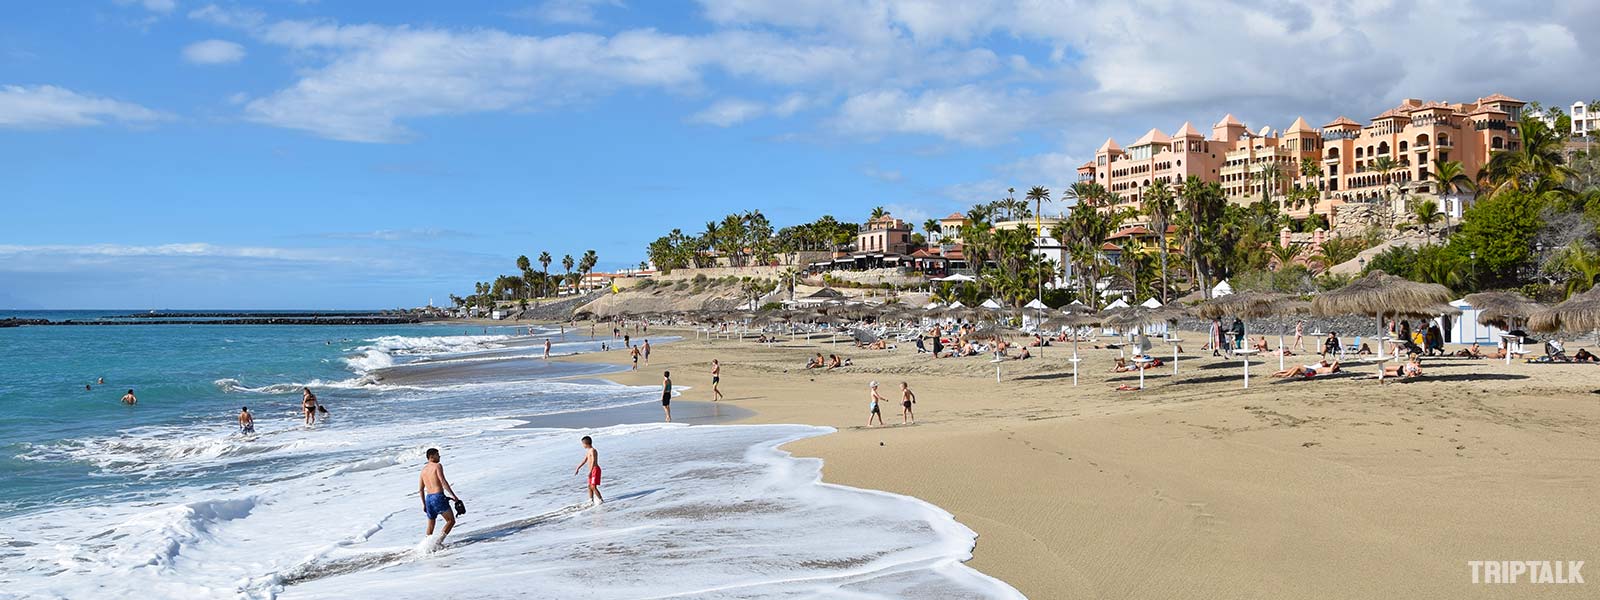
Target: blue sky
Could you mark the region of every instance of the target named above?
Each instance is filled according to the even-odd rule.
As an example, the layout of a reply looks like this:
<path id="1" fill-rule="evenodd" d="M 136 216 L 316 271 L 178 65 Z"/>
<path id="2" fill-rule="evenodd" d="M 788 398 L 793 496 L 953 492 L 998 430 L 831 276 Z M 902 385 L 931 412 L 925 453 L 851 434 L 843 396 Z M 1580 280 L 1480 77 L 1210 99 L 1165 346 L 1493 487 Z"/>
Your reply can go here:
<path id="1" fill-rule="evenodd" d="M 1530 8 L 1499 1 L 1195 2 L 1044 2 L 889 0 L 694 1 L 578 0 L 471 2 L 89 0 L 9 5 L 0 21 L 0 281 L 0 307 L 285 308 L 415 306 L 509 271 L 517 254 L 599 252 L 602 270 L 638 263 L 646 242 L 676 226 L 692 231 L 727 212 L 760 209 L 782 226 L 828 214 L 855 220 L 876 204 L 917 221 L 1002 196 L 1007 186 L 1061 188 L 1105 136 L 1128 142 L 1153 126 L 1171 132 L 1187 119 L 1203 129 L 1229 111 L 1253 126 L 1283 126 L 1300 114 L 1316 125 L 1342 114 L 1364 120 L 1406 97 L 1466 101 L 1495 92 L 1561 105 L 1600 94 L 1583 79 L 1600 47 L 1574 24 L 1600 22 L 1595 3 L 1555 2 Z M 1425 40 L 1475 40 L 1450 52 L 1427 52 Z"/>

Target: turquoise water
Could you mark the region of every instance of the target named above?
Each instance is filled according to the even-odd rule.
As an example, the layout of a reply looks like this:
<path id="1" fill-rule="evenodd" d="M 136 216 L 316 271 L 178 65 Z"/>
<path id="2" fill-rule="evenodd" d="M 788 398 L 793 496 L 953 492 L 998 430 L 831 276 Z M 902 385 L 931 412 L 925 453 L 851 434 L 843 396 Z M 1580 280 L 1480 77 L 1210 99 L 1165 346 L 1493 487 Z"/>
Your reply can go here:
<path id="1" fill-rule="evenodd" d="M 356 375 L 344 359 L 358 355 L 371 339 L 387 336 L 419 337 L 510 334 L 527 328 L 464 328 L 458 325 L 425 324 L 386 326 L 153 325 L 123 326 L 51 326 L 0 328 L 0 443 L 0 476 L 9 492 L 0 503 L 0 515 L 38 504 L 112 496 L 164 484 L 163 480 L 145 473 L 108 471 L 90 460 L 39 460 L 40 449 L 140 428 L 192 428 L 209 431 L 233 423 L 241 406 L 248 403 L 259 420 L 294 419 L 299 403 L 298 388 L 242 396 L 217 385 L 220 380 L 235 380 L 246 385 L 347 381 Z M 316 389 L 331 410 L 356 410 L 373 395 L 363 390 L 332 390 Z M 0 317 L 84 319 L 130 311 L 5 312 Z M 120 403 L 121 396 L 132 388 L 140 401 L 135 407 Z"/>
<path id="2" fill-rule="evenodd" d="M 597 363 L 541 360 L 545 338 L 556 355 L 598 351 L 604 340 L 580 331 L 433 324 L 385 326 L 168 325 L 40 326 L 0 329 L 0 483 L 0 598 L 149 598 L 289 600 L 295 598 L 551 598 L 730 597 L 780 600 L 800 597 L 903 598 L 1021 598 L 1014 589 L 965 567 L 976 535 L 939 508 L 907 497 L 820 484 L 821 461 L 788 457 L 778 445 L 829 431 L 804 425 L 700 425 L 641 423 L 572 429 L 538 425 L 534 415 L 587 411 L 659 400 L 659 388 L 612 385 L 591 375 L 621 368 Z M 471 506 L 442 552 L 424 533 L 417 478 L 426 448 L 440 448 L 454 492 Z M 584 475 L 573 471 L 587 434 L 603 452 L 605 505 L 588 506 Z M 298 415 L 301 387 L 311 387 L 331 413 L 309 428 Z M 256 432 L 239 433 L 235 419 L 241 404 L 256 414 Z M 16 315 L 57 320 L 101 316 L 80 312 Z M 140 399 L 135 407 L 119 403 L 130 387 Z M 670 338 L 657 338 L 663 358 L 671 355 Z"/>

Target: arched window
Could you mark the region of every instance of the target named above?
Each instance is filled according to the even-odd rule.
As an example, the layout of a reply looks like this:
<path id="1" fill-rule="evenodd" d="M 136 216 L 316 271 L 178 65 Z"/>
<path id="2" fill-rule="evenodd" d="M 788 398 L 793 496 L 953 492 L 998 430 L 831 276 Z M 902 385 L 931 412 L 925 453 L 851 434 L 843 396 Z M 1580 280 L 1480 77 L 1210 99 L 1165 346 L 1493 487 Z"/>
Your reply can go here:
<path id="1" fill-rule="evenodd" d="M 1336 146 L 1328 149 L 1328 158 L 1339 158 L 1339 150 Z"/>
<path id="2" fill-rule="evenodd" d="M 1491 143 L 1491 148 L 1495 149 L 1499 149 L 1503 148 L 1503 139 L 1497 136 L 1492 138 Z"/>
<path id="3" fill-rule="evenodd" d="M 1408 148 L 1408 142 L 1403 140 L 1398 143 L 1398 150 L 1401 152 L 1405 152 Z"/>
<path id="4" fill-rule="evenodd" d="M 1438 143 L 1442 146 L 1447 146 L 1450 142 L 1448 134 L 1444 133 L 1440 133 L 1438 136 Z"/>
<path id="5" fill-rule="evenodd" d="M 1424 147 L 1428 146 L 1430 142 L 1428 134 L 1421 134 L 1417 136 L 1415 144 L 1416 147 Z"/>
<path id="6" fill-rule="evenodd" d="M 1355 150 L 1355 158 L 1360 159 L 1364 157 L 1363 148 L 1357 147 Z"/>
<path id="7" fill-rule="evenodd" d="M 1378 154 L 1390 154 L 1390 148 L 1387 142 L 1382 142 L 1377 146 Z"/>

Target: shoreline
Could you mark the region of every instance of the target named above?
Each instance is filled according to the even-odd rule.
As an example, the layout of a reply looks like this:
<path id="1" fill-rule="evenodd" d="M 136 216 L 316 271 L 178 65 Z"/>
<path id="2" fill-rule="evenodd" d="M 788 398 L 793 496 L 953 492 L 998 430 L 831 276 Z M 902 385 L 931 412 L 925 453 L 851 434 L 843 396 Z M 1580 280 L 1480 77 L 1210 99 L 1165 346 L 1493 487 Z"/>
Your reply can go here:
<path id="1" fill-rule="evenodd" d="M 1081 347 L 1080 385 L 1073 388 L 1066 346 L 1050 346 L 1032 360 L 1000 363 L 1001 381 L 995 382 L 995 364 L 980 358 L 934 360 L 913 350 L 870 351 L 801 340 L 763 346 L 750 342 L 696 339 L 691 331 L 654 325 L 651 332 L 684 337 L 656 348 L 650 367 L 596 376 L 625 385 L 659 385 L 660 371 L 669 368 L 684 400 L 709 399 L 709 360 L 722 358 L 725 401 L 754 412 L 736 423 L 779 423 L 834 427 L 836 432 L 783 445 L 794 456 L 823 459 L 824 482 L 911 496 L 936 505 L 979 534 L 969 565 L 1033 597 L 1483 597 L 1494 590 L 1469 584 L 1465 561 L 1507 556 L 1589 559 L 1600 525 L 1569 526 L 1562 515 L 1593 504 L 1587 491 L 1600 488 L 1589 457 L 1600 456 L 1600 405 L 1584 386 L 1595 365 L 1535 365 L 1464 359 L 1432 358 L 1420 380 L 1377 384 L 1374 363 L 1351 363 L 1343 376 L 1285 381 L 1265 377 L 1278 366 L 1271 356 L 1255 361 L 1250 389 L 1240 389 L 1240 365 L 1187 349 L 1175 378 L 1167 367 L 1147 373 L 1147 390 L 1117 393 L 1115 385 L 1138 385 L 1137 373 L 1106 374 L 1117 351 Z M 888 427 L 866 429 L 867 380 L 881 383 Z M 849 355 L 856 366 L 828 373 L 800 369 L 805 357 L 817 352 Z M 908 380 L 918 397 L 916 425 L 898 426 L 897 384 Z M 626 352 L 568 355 L 557 360 L 627 365 Z M 1518 589 L 1536 597 L 1582 597 L 1582 586 Z"/>

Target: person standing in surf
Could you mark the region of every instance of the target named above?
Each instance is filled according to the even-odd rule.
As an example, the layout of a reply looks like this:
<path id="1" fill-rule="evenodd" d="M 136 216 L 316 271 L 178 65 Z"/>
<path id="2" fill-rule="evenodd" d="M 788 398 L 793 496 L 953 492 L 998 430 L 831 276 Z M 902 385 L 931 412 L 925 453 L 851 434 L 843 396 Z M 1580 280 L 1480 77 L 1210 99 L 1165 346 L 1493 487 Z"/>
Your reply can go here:
<path id="1" fill-rule="evenodd" d="M 543 350 L 543 359 L 550 359 L 552 345 L 550 339 L 544 339 Z"/>
<path id="2" fill-rule="evenodd" d="M 134 389 L 129 389 L 126 394 L 122 397 L 121 401 L 127 405 L 135 405 L 138 401 L 134 393 Z"/>
<path id="3" fill-rule="evenodd" d="M 670 403 L 672 395 L 672 383 L 669 371 L 663 371 L 663 387 L 661 403 L 665 412 L 666 422 L 670 423 L 672 420 L 671 416 Z"/>
<path id="4" fill-rule="evenodd" d="M 450 504 L 451 499 L 461 502 L 459 496 L 450 485 L 444 474 L 439 451 L 435 448 L 428 448 L 425 453 L 427 463 L 422 469 L 419 481 L 419 492 L 427 522 L 424 536 L 432 538 L 436 519 L 441 516 L 445 519 L 445 524 L 436 542 L 438 547 L 443 547 L 444 540 L 455 524 L 455 515 Z"/>
<path id="5" fill-rule="evenodd" d="M 307 387 L 303 387 L 303 391 L 302 408 L 304 420 L 304 424 L 309 427 L 315 424 L 318 406 L 318 402 L 314 393 Z"/>
<path id="6" fill-rule="evenodd" d="M 724 397 L 719 387 L 720 381 L 720 363 L 718 359 L 713 359 L 711 375 L 712 379 L 712 390 L 714 394 L 714 401 L 719 401 Z"/>
<path id="7" fill-rule="evenodd" d="M 251 434 L 255 432 L 253 425 L 253 416 L 247 407 L 242 407 L 237 419 L 239 424 L 239 429 L 241 434 Z"/>
<path id="8" fill-rule="evenodd" d="M 644 339 L 642 345 L 642 357 L 644 366 L 648 366 L 651 347 L 648 339 Z"/>
<path id="9" fill-rule="evenodd" d="M 592 438 L 588 436 L 583 436 L 580 441 L 585 451 L 585 455 L 583 459 L 575 469 L 574 474 L 578 474 L 587 463 L 591 468 L 587 479 L 589 500 L 592 505 L 600 505 L 604 500 L 598 488 L 601 481 L 602 472 L 598 460 L 598 453 L 592 444 Z"/>

